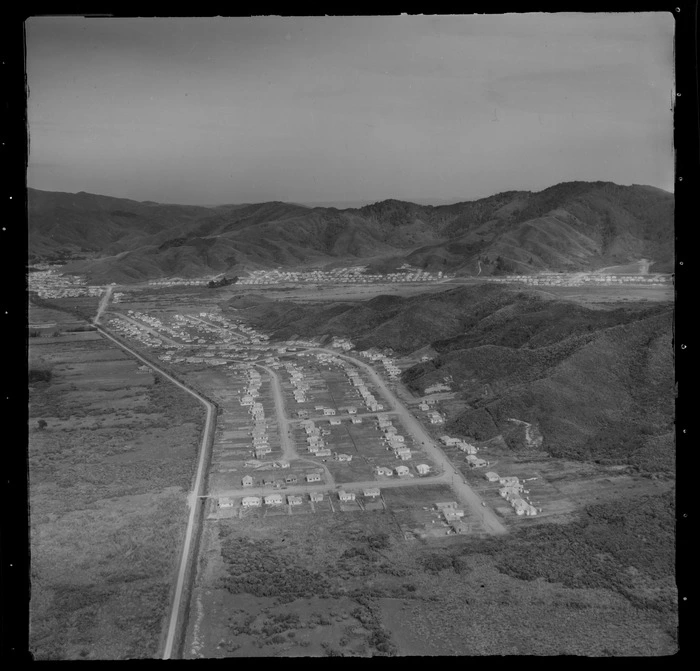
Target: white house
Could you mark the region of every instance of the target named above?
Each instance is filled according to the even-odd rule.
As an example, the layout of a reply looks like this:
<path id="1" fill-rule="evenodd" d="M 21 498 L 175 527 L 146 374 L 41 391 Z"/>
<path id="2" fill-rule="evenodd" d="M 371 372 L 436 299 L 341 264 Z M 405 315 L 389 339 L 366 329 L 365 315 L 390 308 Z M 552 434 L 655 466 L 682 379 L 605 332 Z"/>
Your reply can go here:
<path id="1" fill-rule="evenodd" d="M 336 413 L 334 409 L 330 408 L 324 408 L 323 413 L 324 411 L 324 415 L 329 416 L 335 415 Z"/>
<path id="2" fill-rule="evenodd" d="M 253 507 L 258 507 L 261 505 L 261 501 L 260 497 L 256 496 L 248 496 L 242 498 L 241 504 L 244 508 Z"/>
<path id="3" fill-rule="evenodd" d="M 477 448 L 469 443 L 461 441 L 457 445 L 458 449 L 468 454 L 477 454 Z"/>
<path id="4" fill-rule="evenodd" d="M 354 501 L 356 497 L 355 493 L 351 492 L 347 492 L 341 489 L 338 493 L 339 500 L 344 501 Z"/>
<path id="5" fill-rule="evenodd" d="M 394 474 L 393 473 L 391 469 L 386 467 L 378 466 L 375 470 L 376 474 L 390 477 Z"/>
<path id="6" fill-rule="evenodd" d="M 253 476 L 247 475 L 242 478 L 241 482 L 244 487 L 248 487 L 253 486 L 254 482 L 254 481 L 252 477 Z"/>
<path id="7" fill-rule="evenodd" d="M 266 505 L 281 505 L 283 502 L 283 498 L 281 494 L 272 494 L 265 496 L 264 501 Z"/>
<path id="8" fill-rule="evenodd" d="M 320 474 L 316 473 L 311 473 L 306 475 L 306 478 L 307 482 L 317 482 L 321 481 L 321 477 Z"/>
<path id="9" fill-rule="evenodd" d="M 310 500 L 314 502 L 319 502 L 323 500 L 323 493 L 319 492 L 311 492 L 310 495 Z"/>
<path id="10" fill-rule="evenodd" d="M 352 461 L 352 455 L 345 454 L 341 453 L 337 454 L 336 455 L 336 459 L 341 462 L 348 462 Z"/>
<path id="11" fill-rule="evenodd" d="M 464 510 L 455 508 L 447 508 L 442 511 L 447 522 L 456 521 L 465 516 Z"/>
<path id="12" fill-rule="evenodd" d="M 363 496 L 370 498 L 376 497 L 380 495 L 380 491 L 379 488 L 371 488 L 363 490 Z"/>
<path id="13" fill-rule="evenodd" d="M 218 500 L 218 504 L 219 508 L 232 508 L 234 505 L 233 499 L 229 497 L 223 497 Z"/>
<path id="14" fill-rule="evenodd" d="M 290 506 L 295 505 L 301 505 L 302 503 L 302 497 L 297 495 L 288 495 L 287 497 L 287 501 Z"/>
<path id="15" fill-rule="evenodd" d="M 478 458 L 473 455 L 467 455 L 466 460 L 471 468 L 479 468 L 487 466 L 487 461 Z"/>
<path id="16" fill-rule="evenodd" d="M 331 419 L 330 422 L 331 425 L 339 425 L 341 424 L 341 420 L 339 419 Z"/>
<path id="17" fill-rule="evenodd" d="M 423 475 L 428 474 L 430 470 L 430 466 L 426 464 L 417 464 L 416 468 L 419 474 Z"/>
<path id="18" fill-rule="evenodd" d="M 397 466 L 395 470 L 397 475 L 400 476 L 404 476 L 409 474 L 409 468 L 405 466 Z"/>
<path id="19" fill-rule="evenodd" d="M 361 424 L 362 422 L 362 418 L 358 417 L 353 417 L 351 421 L 352 421 L 353 424 Z"/>
<path id="20" fill-rule="evenodd" d="M 499 477 L 497 473 L 490 471 L 485 473 L 485 478 L 490 482 L 494 482 L 499 481 Z"/>

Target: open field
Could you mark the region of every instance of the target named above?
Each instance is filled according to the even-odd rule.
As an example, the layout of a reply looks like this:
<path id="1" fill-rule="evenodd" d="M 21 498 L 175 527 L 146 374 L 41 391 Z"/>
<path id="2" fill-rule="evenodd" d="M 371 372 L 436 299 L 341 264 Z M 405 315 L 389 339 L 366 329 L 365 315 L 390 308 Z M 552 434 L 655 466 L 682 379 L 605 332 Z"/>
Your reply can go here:
<path id="1" fill-rule="evenodd" d="M 122 351 L 100 337 L 66 342 L 60 337 L 30 348 L 30 369 L 49 373 L 48 378 L 30 384 L 30 425 L 29 446 L 32 588 L 30 645 L 37 659 L 117 659 L 154 656 L 158 649 L 186 516 L 185 494 L 190 485 L 203 419 L 200 405 L 183 392 L 129 358 Z"/>
<path id="2" fill-rule="evenodd" d="M 532 292 L 580 304 L 592 309 L 611 309 L 627 303 L 640 302 L 656 303 L 661 302 L 670 302 L 674 300 L 674 288 L 672 284 L 662 286 L 628 285 L 593 286 L 551 286 L 541 287 L 513 283 L 506 286 L 515 289 L 522 288 Z M 480 281 L 474 278 L 455 278 L 445 283 L 445 288 L 450 288 L 456 285 L 478 285 Z"/>

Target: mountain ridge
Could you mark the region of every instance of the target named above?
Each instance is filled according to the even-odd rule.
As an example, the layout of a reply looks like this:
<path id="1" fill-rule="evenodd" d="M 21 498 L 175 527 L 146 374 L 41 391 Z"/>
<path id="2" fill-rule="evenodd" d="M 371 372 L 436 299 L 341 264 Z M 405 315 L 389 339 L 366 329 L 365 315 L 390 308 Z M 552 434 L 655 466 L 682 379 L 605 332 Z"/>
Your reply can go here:
<path id="1" fill-rule="evenodd" d="M 28 190 L 29 250 L 33 259 L 88 256 L 101 257 L 73 261 L 66 270 L 85 273 L 94 281 L 134 281 L 171 275 L 192 276 L 230 271 L 236 273 L 252 269 L 349 260 L 351 264 L 384 257 L 430 270 L 446 270 L 466 274 L 475 273 L 478 265 L 484 275 L 547 270 L 587 270 L 649 258 L 661 272 L 670 268 L 673 260 L 673 194 L 645 185 L 621 186 L 608 182 L 564 182 L 538 192 L 506 191 L 484 198 L 434 206 L 389 199 L 355 208 L 312 207 L 279 201 L 210 207 L 188 205 L 156 204 L 81 192 L 77 194 Z"/>

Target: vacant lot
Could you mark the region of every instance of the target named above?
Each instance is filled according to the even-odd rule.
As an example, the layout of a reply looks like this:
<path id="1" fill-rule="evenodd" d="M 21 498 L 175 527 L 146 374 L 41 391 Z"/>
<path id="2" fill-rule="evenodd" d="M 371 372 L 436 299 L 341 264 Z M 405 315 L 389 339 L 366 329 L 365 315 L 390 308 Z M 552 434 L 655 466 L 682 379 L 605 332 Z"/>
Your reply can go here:
<path id="1" fill-rule="evenodd" d="M 190 485 L 203 422 L 203 409 L 193 398 L 165 380 L 155 376 L 106 340 L 90 340 L 41 344 L 30 349 L 30 371 L 35 371 L 30 389 L 29 463 L 31 538 L 31 647 L 37 659 L 116 659 L 154 656 L 157 652 L 186 514 L 185 494 Z"/>

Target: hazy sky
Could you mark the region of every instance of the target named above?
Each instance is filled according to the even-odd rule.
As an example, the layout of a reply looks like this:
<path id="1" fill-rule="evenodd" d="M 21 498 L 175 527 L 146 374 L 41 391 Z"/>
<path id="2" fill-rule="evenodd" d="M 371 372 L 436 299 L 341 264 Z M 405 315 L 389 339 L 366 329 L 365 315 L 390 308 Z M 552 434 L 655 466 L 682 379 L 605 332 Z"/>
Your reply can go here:
<path id="1" fill-rule="evenodd" d="M 378 201 L 385 198 L 463 200 L 513 189 L 539 190 L 565 180 L 603 180 L 673 189 L 673 19 L 670 13 L 632 14 L 539 14 L 482 16 L 147 19 L 31 18 L 26 25 L 30 147 L 29 186 L 53 191 L 85 191 L 141 200 L 198 204 L 213 204 L 278 200 L 298 202 Z"/>

